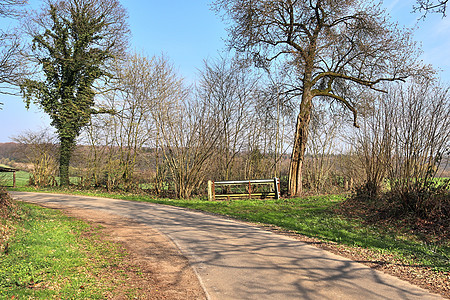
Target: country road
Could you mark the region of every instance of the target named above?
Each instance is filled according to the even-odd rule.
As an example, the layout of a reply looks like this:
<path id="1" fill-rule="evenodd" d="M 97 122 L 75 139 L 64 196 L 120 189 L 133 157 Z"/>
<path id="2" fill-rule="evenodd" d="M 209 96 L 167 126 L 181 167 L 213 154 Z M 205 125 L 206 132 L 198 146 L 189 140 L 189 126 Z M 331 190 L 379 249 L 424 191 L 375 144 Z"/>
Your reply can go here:
<path id="1" fill-rule="evenodd" d="M 196 272 L 207 294 L 210 299 L 429 299 L 442 299 L 442 298 L 394 277 L 372 269 L 364 265 L 336 255 L 288 237 L 269 232 L 248 224 L 181 208 L 138 202 L 101 198 L 37 193 L 11 192 L 14 199 L 41 204 L 96 210 L 125 217 L 154 228 L 171 239 L 184 256 L 185 255 Z"/>

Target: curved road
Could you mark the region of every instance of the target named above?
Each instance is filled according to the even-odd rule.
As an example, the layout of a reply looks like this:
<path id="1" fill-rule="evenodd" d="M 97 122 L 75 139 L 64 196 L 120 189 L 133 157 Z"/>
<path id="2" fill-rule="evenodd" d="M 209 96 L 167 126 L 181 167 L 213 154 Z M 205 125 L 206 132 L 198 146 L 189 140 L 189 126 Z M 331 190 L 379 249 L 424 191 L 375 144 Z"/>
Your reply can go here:
<path id="1" fill-rule="evenodd" d="M 11 192 L 14 198 L 29 202 L 97 210 L 129 218 L 158 230 L 169 237 L 189 260 L 200 279 L 210 299 L 367 299 L 442 299 L 442 298 L 394 277 L 372 269 L 364 265 L 330 253 L 282 235 L 278 235 L 240 222 L 191 211 L 185 209 L 147 203 L 91 197 L 19 192 Z"/>

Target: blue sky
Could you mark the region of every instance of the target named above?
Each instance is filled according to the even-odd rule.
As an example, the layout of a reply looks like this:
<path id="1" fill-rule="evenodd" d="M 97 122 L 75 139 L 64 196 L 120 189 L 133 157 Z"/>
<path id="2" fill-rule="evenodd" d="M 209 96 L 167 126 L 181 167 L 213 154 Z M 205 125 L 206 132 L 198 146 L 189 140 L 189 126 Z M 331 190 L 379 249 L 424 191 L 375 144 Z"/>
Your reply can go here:
<path id="1" fill-rule="evenodd" d="M 209 57 L 215 57 L 224 49 L 226 36 L 225 25 L 209 8 L 211 0 L 197 0 L 193 1 L 179 0 L 166 1 L 154 0 L 139 1 L 135 0 L 121 0 L 122 5 L 128 10 L 130 28 L 132 33 L 131 48 L 139 52 L 144 53 L 150 56 L 154 55 L 165 54 L 177 68 L 180 74 L 190 81 L 195 81 L 197 70 L 202 67 L 203 60 Z M 418 29 L 415 35 L 416 40 L 422 43 L 424 61 L 431 64 L 442 71 L 441 76 L 446 82 L 450 82 L 450 17 L 443 18 L 439 15 L 430 14 L 424 21 L 417 21 L 418 14 L 411 13 L 415 0 L 385 0 L 384 5 L 394 21 L 398 21 L 400 25 L 409 27 L 418 25 Z M 9 142 L 11 137 L 15 136 L 27 130 L 39 130 L 50 126 L 49 118 L 33 105 L 28 112 L 20 98 L 0 94 L 0 102 L 4 103 L 3 108 L 0 112 L 0 142 Z M 30 1 L 35 6 L 43 1 Z M 5 26 L 4 20 L 1 24 Z"/>

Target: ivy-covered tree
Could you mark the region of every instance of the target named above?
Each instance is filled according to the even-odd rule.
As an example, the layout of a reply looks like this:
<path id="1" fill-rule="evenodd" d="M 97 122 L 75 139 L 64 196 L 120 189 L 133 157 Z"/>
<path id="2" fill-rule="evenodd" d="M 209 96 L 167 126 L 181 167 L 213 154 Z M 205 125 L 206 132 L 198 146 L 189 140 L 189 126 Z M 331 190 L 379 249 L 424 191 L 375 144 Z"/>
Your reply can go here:
<path id="1" fill-rule="evenodd" d="M 28 108 L 32 101 L 42 108 L 51 118 L 51 123 L 56 129 L 60 144 L 60 156 L 59 160 L 61 185 L 69 185 L 69 166 L 72 153 L 81 129 L 89 123 L 92 114 L 100 112 L 95 107 L 95 87 L 98 80 L 111 76 L 108 67 L 110 61 L 123 53 L 126 48 L 129 30 L 126 22 L 127 16 L 126 12 L 117 0 L 63 0 L 59 1 L 48 1 L 42 13 L 32 17 L 28 31 L 32 38 L 30 57 L 39 69 L 34 78 L 26 78 L 20 86 Z"/>

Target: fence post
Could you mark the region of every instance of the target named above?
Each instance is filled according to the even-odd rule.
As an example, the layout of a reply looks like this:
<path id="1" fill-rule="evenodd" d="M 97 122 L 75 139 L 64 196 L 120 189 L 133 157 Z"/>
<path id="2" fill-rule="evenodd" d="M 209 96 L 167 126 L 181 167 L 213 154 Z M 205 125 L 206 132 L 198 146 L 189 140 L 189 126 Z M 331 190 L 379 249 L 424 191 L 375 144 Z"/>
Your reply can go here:
<path id="1" fill-rule="evenodd" d="M 275 177 L 274 180 L 274 187 L 275 195 L 275 199 L 279 199 L 280 198 L 280 194 L 278 178 Z"/>
<path id="2" fill-rule="evenodd" d="M 210 180 L 208 180 L 208 200 L 211 201 L 213 200 L 213 182 Z"/>

